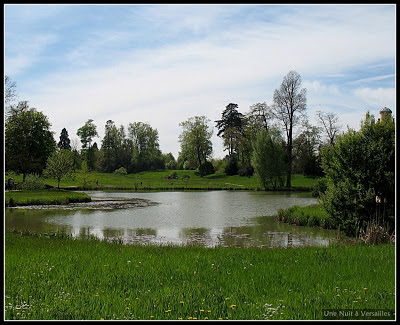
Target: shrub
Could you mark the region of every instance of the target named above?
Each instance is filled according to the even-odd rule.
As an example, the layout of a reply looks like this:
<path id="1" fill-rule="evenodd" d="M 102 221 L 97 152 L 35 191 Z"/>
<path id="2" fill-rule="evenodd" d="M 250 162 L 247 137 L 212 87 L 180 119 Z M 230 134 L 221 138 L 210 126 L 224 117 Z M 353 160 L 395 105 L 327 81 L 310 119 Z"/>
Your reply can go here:
<path id="1" fill-rule="evenodd" d="M 25 180 L 22 185 L 22 189 L 28 190 L 32 190 L 43 189 L 45 186 L 43 180 L 41 176 L 37 174 L 28 174 L 25 178 Z"/>
<path id="2" fill-rule="evenodd" d="M 126 168 L 122 167 L 119 167 L 121 168 L 115 170 L 114 173 L 117 174 L 123 175 L 127 175 L 127 171 Z"/>
<path id="3" fill-rule="evenodd" d="M 214 167 L 212 163 L 208 161 L 207 161 L 198 168 L 197 168 L 195 172 L 195 175 L 203 177 L 204 176 L 209 175 L 214 173 Z"/>
<path id="4" fill-rule="evenodd" d="M 319 196 L 325 194 L 325 193 L 327 189 L 327 182 L 326 178 L 319 178 L 314 185 L 312 189 L 312 196 L 315 197 L 321 197 Z"/>

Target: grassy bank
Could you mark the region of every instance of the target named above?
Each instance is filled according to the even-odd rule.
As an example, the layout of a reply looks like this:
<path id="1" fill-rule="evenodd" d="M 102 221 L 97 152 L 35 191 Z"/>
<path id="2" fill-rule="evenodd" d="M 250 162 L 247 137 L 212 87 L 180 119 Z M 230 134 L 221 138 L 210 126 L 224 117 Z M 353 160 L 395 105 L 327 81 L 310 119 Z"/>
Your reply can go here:
<path id="1" fill-rule="evenodd" d="M 254 190 L 261 189 L 256 176 L 248 177 L 244 177 L 236 175 L 232 176 L 228 176 L 224 173 L 218 173 L 202 177 L 195 175 L 195 171 L 191 170 L 176 170 L 178 179 L 168 179 L 167 177 L 173 173 L 173 170 L 164 170 L 160 171 L 150 171 L 133 174 L 123 175 L 111 173 L 106 173 L 90 172 L 84 179 L 80 172 L 75 173 L 74 180 L 70 179 L 62 180 L 60 186 L 65 189 L 72 188 L 77 188 L 81 189 L 85 186 L 86 189 L 101 189 L 105 190 L 109 189 L 144 190 L 183 190 L 187 189 L 198 190 L 214 190 L 218 189 L 237 190 Z M 317 179 L 316 177 L 311 177 L 295 174 L 292 178 L 292 185 L 294 190 L 306 190 L 310 191 Z M 56 187 L 58 181 L 54 179 L 45 179 L 45 184 Z M 16 182 L 22 182 L 22 175 L 13 176 Z M 185 174 L 190 177 L 187 181 L 181 179 Z"/>
<path id="2" fill-rule="evenodd" d="M 283 209 L 278 209 L 278 220 L 288 223 L 295 224 L 301 226 L 307 226 L 322 227 L 326 229 L 335 229 L 336 225 L 333 219 L 330 217 L 321 204 L 313 205 L 302 207 L 296 205 L 289 208 Z"/>
<path id="3" fill-rule="evenodd" d="M 5 233 L 5 319 L 163 319 L 167 320 L 194 319 L 323 319 L 323 309 L 395 309 L 395 245 L 311 247 L 283 249 L 178 247 L 138 246 L 126 246 L 94 240 L 77 240 L 47 236 L 27 236 L 11 233 Z"/>
<path id="4" fill-rule="evenodd" d="M 15 191 L 5 192 L 5 206 L 12 206 L 35 205 L 39 204 L 48 205 L 56 205 L 72 203 L 83 202 L 90 202 L 91 198 L 87 194 L 61 190 L 45 189 L 47 190 L 29 190 Z"/>

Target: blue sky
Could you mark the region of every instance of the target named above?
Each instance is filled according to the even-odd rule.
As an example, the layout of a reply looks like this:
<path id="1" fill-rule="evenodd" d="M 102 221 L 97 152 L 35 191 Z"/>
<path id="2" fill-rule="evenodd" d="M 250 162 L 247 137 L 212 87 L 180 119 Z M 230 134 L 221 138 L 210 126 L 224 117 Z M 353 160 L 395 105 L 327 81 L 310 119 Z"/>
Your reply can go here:
<path id="1" fill-rule="evenodd" d="M 172 152 L 176 158 L 180 149 L 178 139 L 181 130 L 179 123 L 194 115 L 205 115 L 211 120 L 210 126 L 214 127 L 213 145 L 215 158 L 223 158 L 222 140 L 216 136 L 215 122 L 229 103 L 237 103 L 242 114 L 248 112 L 251 105 L 261 101 L 272 105 L 273 93 L 289 70 L 295 70 L 301 75 L 303 87 L 307 88 L 308 115 L 311 123 L 315 125 L 315 112 L 320 110 L 337 114 L 345 131 L 347 125 L 357 130 L 368 109 L 376 116 L 382 107 L 387 106 L 395 113 L 395 76 L 396 32 L 395 5 L 5 5 L 4 18 L 5 73 L 17 84 L 18 100 L 25 100 L 48 116 L 57 141 L 63 127 L 67 128 L 71 139 L 79 142 L 75 132 L 89 119 L 93 119 L 100 136 L 94 139 L 100 144 L 106 121 L 112 119 L 117 126 L 140 121 L 148 123 L 159 131 L 160 149 L 164 152 Z"/>

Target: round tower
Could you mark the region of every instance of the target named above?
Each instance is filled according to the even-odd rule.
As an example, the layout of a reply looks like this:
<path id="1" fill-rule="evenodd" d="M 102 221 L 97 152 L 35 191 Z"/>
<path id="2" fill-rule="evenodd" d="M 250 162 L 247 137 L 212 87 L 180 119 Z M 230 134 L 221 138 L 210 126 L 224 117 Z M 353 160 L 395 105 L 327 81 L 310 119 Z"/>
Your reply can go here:
<path id="1" fill-rule="evenodd" d="M 389 108 L 385 107 L 384 107 L 380 110 L 379 114 L 380 112 L 380 120 L 382 121 L 388 117 L 392 114 L 392 112 Z"/>

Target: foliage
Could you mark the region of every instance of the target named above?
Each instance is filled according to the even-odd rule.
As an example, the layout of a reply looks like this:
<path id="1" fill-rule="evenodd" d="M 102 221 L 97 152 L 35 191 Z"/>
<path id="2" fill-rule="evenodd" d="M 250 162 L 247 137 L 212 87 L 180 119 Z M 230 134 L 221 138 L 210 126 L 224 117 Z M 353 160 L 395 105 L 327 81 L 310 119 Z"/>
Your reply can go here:
<path id="1" fill-rule="evenodd" d="M 82 153 L 87 163 L 88 168 L 92 170 L 95 169 L 95 162 L 97 145 L 96 143 L 96 148 L 93 148 L 91 144 L 94 137 L 98 137 L 97 129 L 96 125 L 93 123 L 93 119 L 88 119 L 88 121 L 81 127 L 77 131 L 77 135 L 80 137 L 82 146 Z"/>
<path id="2" fill-rule="evenodd" d="M 133 150 L 133 146 L 132 139 L 128 139 L 126 136 L 125 129 L 122 124 L 118 129 L 112 120 L 107 120 L 105 127 L 105 134 L 103 138 L 101 146 L 102 158 L 102 170 L 106 172 L 111 172 L 119 167 L 123 167 L 128 170 L 130 168 Z"/>
<path id="3" fill-rule="evenodd" d="M 232 155 L 228 156 L 225 158 L 227 162 L 226 164 L 225 171 L 226 175 L 230 176 L 237 175 L 238 173 L 238 165 L 237 156 L 234 154 L 230 154 Z"/>
<path id="4" fill-rule="evenodd" d="M 317 180 L 315 184 L 312 189 L 312 196 L 315 197 L 319 197 L 322 195 L 324 195 L 327 189 L 328 183 L 327 179 L 324 177 L 318 179 Z"/>
<path id="5" fill-rule="evenodd" d="M 262 187 L 266 190 L 271 185 L 273 189 L 280 188 L 283 184 L 283 177 L 285 165 L 284 160 L 285 153 L 284 149 L 283 140 L 278 130 L 272 129 L 268 132 L 263 128 L 258 134 L 253 144 L 254 149 L 252 159 L 252 164 L 258 179 Z"/>
<path id="6" fill-rule="evenodd" d="M 287 151 L 286 154 L 287 160 L 286 169 L 286 187 L 290 189 L 291 185 L 292 164 L 293 158 L 293 128 L 301 122 L 300 118 L 306 109 L 307 102 L 306 97 L 306 88 L 301 88 L 301 76 L 295 71 L 290 71 L 284 78 L 279 89 L 275 89 L 273 97 L 274 99 L 273 112 L 274 116 L 282 123 L 286 134 L 286 147 Z"/>
<path id="7" fill-rule="evenodd" d="M 47 159 L 55 149 L 56 143 L 50 130 L 50 124 L 47 117 L 41 112 L 39 112 L 34 108 L 30 108 L 27 101 L 22 101 L 15 106 L 11 106 L 10 113 L 6 120 L 5 129 L 5 167 L 6 171 L 13 171 L 25 175 L 29 173 L 36 173 L 41 174 L 46 164 Z"/>
<path id="8" fill-rule="evenodd" d="M 127 175 L 127 171 L 126 168 L 122 167 L 119 168 L 114 171 L 115 174 L 126 175 Z"/>
<path id="9" fill-rule="evenodd" d="M 228 150 L 228 156 L 230 157 L 234 154 L 239 155 L 239 151 L 240 143 L 243 131 L 243 121 L 244 117 L 242 113 L 237 111 L 238 105 L 230 102 L 222 113 L 221 119 L 216 121 L 216 126 L 219 130 L 216 136 L 222 137 L 224 141 L 225 150 Z"/>
<path id="10" fill-rule="evenodd" d="M 320 142 L 319 130 L 316 126 L 311 126 L 307 121 L 303 125 L 304 131 L 297 136 L 293 141 L 293 172 L 297 173 L 301 173 L 305 175 L 321 175 L 322 171 L 319 165 L 319 159 L 317 155 Z"/>
<path id="11" fill-rule="evenodd" d="M 44 176 L 57 179 L 58 184 L 57 185 L 58 189 L 60 189 L 60 181 L 64 178 L 73 177 L 74 159 L 73 154 L 70 150 L 66 149 L 60 149 L 54 151 L 47 161 L 46 169 L 44 171 Z"/>
<path id="12" fill-rule="evenodd" d="M 97 240 L 74 240 L 55 234 L 27 235 L 7 232 L 5 236 L 4 287 L 4 319 L 65 320 L 169 320 L 173 322 L 179 319 L 240 320 L 270 319 L 274 320 L 323 319 L 323 310 L 331 309 L 394 310 L 396 305 L 396 277 L 395 270 L 396 254 L 395 245 L 363 246 L 304 247 L 283 249 L 222 247 L 210 248 L 190 246 L 177 246 L 123 245 Z"/>
<path id="13" fill-rule="evenodd" d="M 213 164 L 209 161 L 206 161 L 196 169 L 195 174 L 195 175 L 202 176 L 200 177 L 212 174 L 214 174 L 214 168 Z"/>
<path id="14" fill-rule="evenodd" d="M 40 175 L 36 174 L 28 174 L 27 176 L 26 174 L 25 180 L 21 185 L 23 190 L 34 190 L 43 189 L 45 186 L 43 179 Z"/>
<path id="15" fill-rule="evenodd" d="M 175 159 L 172 153 L 167 153 L 162 155 L 165 166 L 166 169 L 171 170 L 177 169 L 178 167 L 177 161 Z"/>
<path id="16" fill-rule="evenodd" d="M 386 227 L 390 230 L 394 228 L 395 204 L 395 125 L 394 120 L 390 117 L 380 122 L 375 122 L 374 116 L 368 112 L 365 119 L 362 123 L 359 131 L 350 130 L 336 138 L 336 144 L 322 149 L 322 165 L 328 181 L 328 188 L 322 198 L 326 211 L 335 218 L 337 222 L 346 233 L 357 236 L 360 229 L 364 228 L 368 222 L 375 220 L 378 225 Z M 381 203 L 376 202 L 377 197 L 381 199 Z"/>
<path id="17" fill-rule="evenodd" d="M 203 167 L 201 166 L 207 164 L 207 159 L 212 155 L 212 146 L 211 137 L 213 133 L 208 124 L 210 121 L 204 116 L 194 116 L 179 124 L 182 128 L 182 132 L 179 136 L 179 140 L 181 147 L 180 155 L 182 156 L 184 161 L 188 161 L 190 165 L 195 164 L 195 168 L 199 168 L 200 176 L 205 176 L 204 172 L 206 172 L 208 167 Z"/>
<path id="18" fill-rule="evenodd" d="M 131 162 L 132 163 L 131 172 L 138 172 L 146 170 L 164 169 L 165 167 L 161 152 L 159 149 L 159 141 L 157 129 L 153 129 L 149 124 L 141 122 L 135 122 L 133 123 L 129 123 L 128 130 L 128 134 L 129 138 L 132 142 L 133 150 Z"/>
<path id="19" fill-rule="evenodd" d="M 66 149 L 70 150 L 71 148 L 70 141 L 68 133 L 69 132 L 65 129 L 67 128 L 63 128 L 61 132 L 60 139 L 60 140 L 57 144 L 60 149 Z"/>
<path id="20" fill-rule="evenodd" d="M 91 174 L 86 161 L 83 161 L 81 165 L 81 169 L 79 173 L 80 178 L 82 181 L 82 188 L 85 189 L 89 187 L 90 186 L 93 179 L 92 175 Z"/>
<path id="21" fill-rule="evenodd" d="M 92 141 L 93 137 L 94 137 L 98 136 L 97 129 L 96 125 L 93 123 L 93 119 L 88 119 L 88 121 L 81 127 L 77 130 L 77 135 L 80 137 L 82 146 L 83 149 L 90 148 L 91 146 Z"/>

